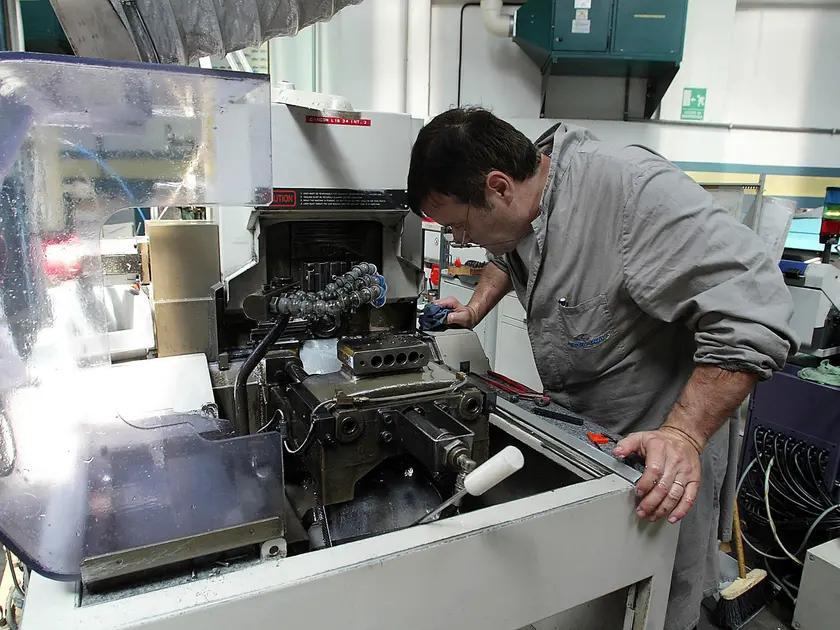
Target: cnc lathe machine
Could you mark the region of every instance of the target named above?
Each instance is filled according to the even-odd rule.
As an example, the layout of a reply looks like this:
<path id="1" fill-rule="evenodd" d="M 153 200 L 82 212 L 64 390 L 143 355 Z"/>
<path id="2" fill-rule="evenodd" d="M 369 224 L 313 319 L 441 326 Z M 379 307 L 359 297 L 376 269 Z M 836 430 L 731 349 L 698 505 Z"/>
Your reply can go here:
<path id="1" fill-rule="evenodd" d="M 479 378 L 489 365 L 472 331 L 418 332 L 416 307 L 423 273 L 420 222 L 405 205 L 405 182 L 411 145 L 420 123 L 406 115 L 354 111 L 349 103 L 301 96 L 289 84 L 272 90 L 266 77 L 171 66 L 12 54 L 0 57 L 0 238 L 0 539 L 29 569 L 23 618 L 28 630 L 99 630 L 221 628 L 393 629 L 662 628 L 679 527 L 638 521 L 632 488 L 640 473 L 579 437 L 570 425 L 544 418 L 500 397 Z M 153 207 L 204 208 L 215 221 L 147 221 L 148 247 L 141 284 L 154 311 L 155 350 L 146 357 L 112 361 L 103 299 L 102 224 L 117 209 Z M 232 265 L 232 250 L 246 255 Z"/>

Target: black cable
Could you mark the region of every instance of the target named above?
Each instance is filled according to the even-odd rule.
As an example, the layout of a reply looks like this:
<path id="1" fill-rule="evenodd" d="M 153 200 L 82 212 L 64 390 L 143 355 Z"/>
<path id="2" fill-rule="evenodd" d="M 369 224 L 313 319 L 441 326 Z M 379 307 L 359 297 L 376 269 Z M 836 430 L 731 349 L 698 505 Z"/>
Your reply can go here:
<path id="1" fill-rule="evenodd" d="M 794 463 L 802 479 L 806 481 L 809 486 L 813 487 L 817 494 L 821 499 L 824 505 L 829 505 L 833 502 L 828 494 L 826 493 L 822 483 L 817 479 L 816 479 L 810 466 L 807 466 L 808 470 L 807 471 L 801 466 L 799 458 L 800 454 L 807 459 L 809 456 L 799 451 L 794 455 Z"/>
<path id="2" fill-rule="evenodd" d="M 805 511 L 813 512 L 815 516 L 824 508 L 819 501 L 816 500 L 810 495 L 800 486 L 796 482 L 789 473 L 786 462 L 786 452 L 784 458 L 779 451 L 779 443 L 780 435 L 776 434 L 773 440 L 773 449 L 776 460 L 780 478 L 794 496 L 802 502 L 798 506 Z M 787 438 L 785 438 L 785 449 L 787 445 Z"/>
<path id="3" fill-rule="evenodd" d="M 459 21 L 458 59 L 457 62 L 457 90 L 456 107 L 461 107 L 461 94 L 463 51 L 463 40 L 464 12 L 469 7 L 480 6 L 480 2 L 468 2 L 461 6 Z M 525 3 L 503 3 L 503 6 L 509 5 L 520 6 Z"/>
<path id="4" fill-rule="evenodd" d="M 759 429 L 757 426 L 753 431 L 753 443 L 755 455 L 755 459 L 757 460 L 762 473 L 766 472 L 766 468 L 761 460 L 762 449 L 759 449 L 758 442 L 758 435 Z M 762 433 L 762 440 L 763 440 L 767 433 Z M 764 443 L 761 445 L 764 446 Z"/>
<path id="5" fill-rule="evenodd" d="M 812 476 L 806 475 L 799 461 L 800 451 L 798 450 L 802 445 L 802 443 L 798 443 L 793 448 L 790 455 L 799 477 L 807 485 L 818 493 L 820 484 L 814 484 Z"/>
<path id="6" fill-rule="evenodd" d="M 791 496 L 791 494 L 785 491 L 774 477 L 771 470 L 770 487 L 778 493 L 780 498 L 784 499 L 787 503 L 797 509 L 804 511 L 809 511 L 809 507 L 803 502 Z M 774 471 L 776 468 L 774 464 Z"/>
<path id="7" fill-rule="evenodd" d="M 796 500 L 781 488 L 777 481 L 773 476 L 771 471 L 770 485 L 779 495 L 779 499 L 783 500 L 786 504 L 791 505 L 796 509 L 800 509 L 804 511 L 808 511 L 808 507 L 800 501 Z M 769 431 L 763 431 L 761 438 L 763 448 L 758 449 L 758 434 L 759 428 L 757 427 L 753 432 L 754 448 L 758 462 L 762 470 L 766 475 L 766 467 L 760 456 L 768 446 L 767 442 L 769 435 Z M 763 482 L 762 480 L 760 494 L 763 500 Z M 774 511 L 779 512 L 778 499 Z"/>
<path id="8" fill-rule="evenodd" d="M 831 535 L 840 529 L 840 505 L 830 499 L 821 480 L 820 469 L 824 452 L 817 447 L 794 441 L 792 437 L 757 427 L 752 433 L 755 457 L 744 470 L 738 484 L 736 496 L 753 523 L 762 527 L 769 525 L 769 521 L 761 511 L 769 506 L 777 532 L 784 532 L 784 544 L 798 540 L 796 555 L 803 553 L 812 538 L 818 535 Z M 766 558 L 783 560 L 782 556 L 776 556 L 760 548 L 745 537 L 745 542 L 755 551 Z M 775 583 L 787 591 L 787 587 L 796 588 L 791 581 L 781 581 L 773 575 Z M 773 457 L 774 465 L 768 472 L 764 457 Z M 764 502 L 765 478 L 768 483 L 768 506 Z M 763 475 L 756 475 L 755 464 L 761 468 Z M 808 462 L 803 464 L 799 456 L 804 456 Z M 774 542 L 770 549 L 777 548 L 780 543 Z M 760 488 L 755 487 L 761 476 Z"/>
<path id="9" fill-rule="evenodd" d="M 796 458 L 797 450 L 802 443 L 796 443 L 790 451 L 790 455 L 786 456 L 785 467 L 787 471 L 788 461 L 793 460 L 795 466 L 800 473 L 798 477 L 791 472 L 791 476 L 799 486 L 800 481 L 804 484 L 810 485 L 810 481 L 801 471 Z M 816 495 L 803 485 L 800 485 L 801 489 L 809 495 L 807 496 L 811 496 L 820 510 L 826 507 L 826 497 L 822 491 L 822 484 L 817 483 L 813 486 L 816 491 Z M 786 438 L 786 446 L 790 439 Z M 787 447 L 785 450 L 787 455 Z"/>
<path id="10" fill-rule="evenodd" d="M 464 13 L 467 7 L 472 6 L 480 6 L 480 2 L 470 2 L 463 4 L 460 11 L 459 26 L 458 57 L 457 64 L 457 90 L 456 107 L 461 107 L 461 81 L 462 73 L 463 51 L 463 35 Z"/>
<path id="11" fill-rule="evenodd" d="M 770 567 L 768 558 L 765 557 L 764 561 L 765 567 L 769 576 L 772 582 L 778 586 L 779 590 L 785 593 L 790 599 L 793 604 L 796 605 L 797 599 L 786 586 L 782 581 L 777 578 L 775 574 Z"/>
<path id="12" fill-rule="evenodd" d="M 255 368 L 268 352 L 271 347 L 284 332 L 290 319 L 290 315 L 283 315 L 260 342 L 244 362 L 236 376 L 234 386 L 234 392 L 235 428 L 237 435 L 247 435 L 248 429 L 247 380 Z"/>
<path id="13" fill-rule="evenodd" d="M 26 592 L 22 587 L 18 579 L 12 557 L 10 552 L 8 548 L 5 550 L 8 565 L 14 585 L 18 592 L 25 596 Z"/>
<path id="14" fill-rule="evenodd" d="M 813 466 L 813 461 L 811 455 L 813 445 L 808 445 L 807 454 L 808 467 L 811 471 L 814 481 L 820 492 L 824 497 L 828 504 L 832 504 L 834 503 L 826 491 L 819 469 L 815 470 Z M 820 453 L 817 451 L 817 465 L 819 468 L 820 462 Z"/>

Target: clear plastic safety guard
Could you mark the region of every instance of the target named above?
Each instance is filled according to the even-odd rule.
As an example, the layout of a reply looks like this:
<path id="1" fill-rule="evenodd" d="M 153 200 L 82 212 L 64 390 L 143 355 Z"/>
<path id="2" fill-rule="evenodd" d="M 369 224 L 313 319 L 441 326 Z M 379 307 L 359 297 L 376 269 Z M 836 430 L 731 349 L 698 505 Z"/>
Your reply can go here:
<path id="1" fill-rule="evenodd" d="M 191 409 L 153 413 L 144 404 L 150 384 L 119 365 L 110 366 L 99 242 L 102 224 L 115 211 L 129 207 L 209 205 L 256 206 L 269 202 L 271 181 L 270 89 L 267 77 L 161 65 L 120 63 L 40 55 L 0 54 L 0 540 L 34 570 L 54 579 L 78 580 L 83 559 L 234 527 L 282 515 L 282 465 L 280 437 L 264 434 L 226 440 L 215 434 L 211 417 Z"/>

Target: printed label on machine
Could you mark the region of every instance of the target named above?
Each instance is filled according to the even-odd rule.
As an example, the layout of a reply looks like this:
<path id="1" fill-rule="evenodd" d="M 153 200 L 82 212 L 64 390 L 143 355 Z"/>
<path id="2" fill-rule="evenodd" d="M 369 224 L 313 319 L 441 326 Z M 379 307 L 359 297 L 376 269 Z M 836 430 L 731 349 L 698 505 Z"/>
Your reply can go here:
<path id="1" fill-rule="evenodd" d="M 587 19 L 576 19 L 572 21 L 571 32 L 577 34 L 586 34 L 590 33 L 591 20 Z"/>
<path id="2" fill-rule="evenodd" d="M 408 209 L 406 191 L 402 190 L 365 190 L 343 189 L 295 188 L 274 188 L 272 203 L 267 207 L 289 209 L 327 209 L 331 208 L 357 210 L 371 209 L 378 210 L 403 210 Z"/>
<path id="3" fill-rule="evenodd" d="M 575 9 L 590 9 L 592 5 L 592 0 L 575 0 Z"/>
<path id="4" fill-rule="evenodd" d="M 307 115 L 305 119 L 306 123 L 337 125 L 358 126 L 371 127 L 371 120 L 359 118 L 360 119 L 350 118 L 310 115 Z"/>

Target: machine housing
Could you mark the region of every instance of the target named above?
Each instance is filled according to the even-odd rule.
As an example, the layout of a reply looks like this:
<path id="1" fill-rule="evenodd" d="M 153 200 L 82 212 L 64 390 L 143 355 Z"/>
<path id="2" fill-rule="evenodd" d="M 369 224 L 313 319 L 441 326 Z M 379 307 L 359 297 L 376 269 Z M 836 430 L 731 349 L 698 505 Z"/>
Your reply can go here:
<path id="1" fill-rule="evenodd" d="M 679 527 L 639 522 L 633 510 L 637 471 L 553 423 L 496 396 L 469 374 L 488 370 L 476 334 L 462 329 L 422 336 L 415 328 L 421 249 L 420 221 L 398 202 L 417 123 L 407 116 L 360 112 L 344 117 L 278 102 L 268 105 L 268 79 L 241 74 L 83 60 L 16 57 L 0 61 L 3 120 L 20 123 L 3 172 L 4 185 L 21 193 L 0 199 L 0 220 L 21 216 L 30 222 L 26 237 L 43 235 L 40 213 L 53 213 L 81 243 L 95 243 L 107 214 L 132 204 L 219 208 L 219 232 L 203 223 L 155 226 L 163 240 L 149 244 L 151 278 L 186 279 L 158 297 L 178 306 L 155 334 L 170 355 L 110 364 L 104 322 L 98 318 L 96 248 L 85 249 L 84 277 L 47 277 L 41 259 L 28 260 L 31 276 L 50 285 L 46 292 L 24 294 L 39 317 L 23 322 L 0 317 L 3 385 L 0 537 L 33 571 L 26 592 L 25 625 L 30 630 L 61 627 L 94 630 L 184 629 L 233 624 L 246 628 L 303 627 L 377 630 L 452 627 L 512 630 L 533 624 L 540 627 L 662 628 Z M 478 497 L 467 497 L 435 522 L 414 527 L 413 522 L 459 490 L 475 466 L 510 445 L 525 452 L 525 468 Z M 241 265 L 219 264 L 219 278 L 189 273 L 195 233 L 211 244 L 216 233 L 253 246 Z M 0 288 L 5 299 L 17 298 L 21 280 L 6 276 Z M 186 326 L 201 351 L 171 343 Z M 6 232 L 6 246 L 24 252 L 20 232 Z M 213 252 L 231 251 L 224 236 Z M 324 311 L 318 301 L 339 305 Z M 383 364 L 367 370 L 377 355 Z"/>

